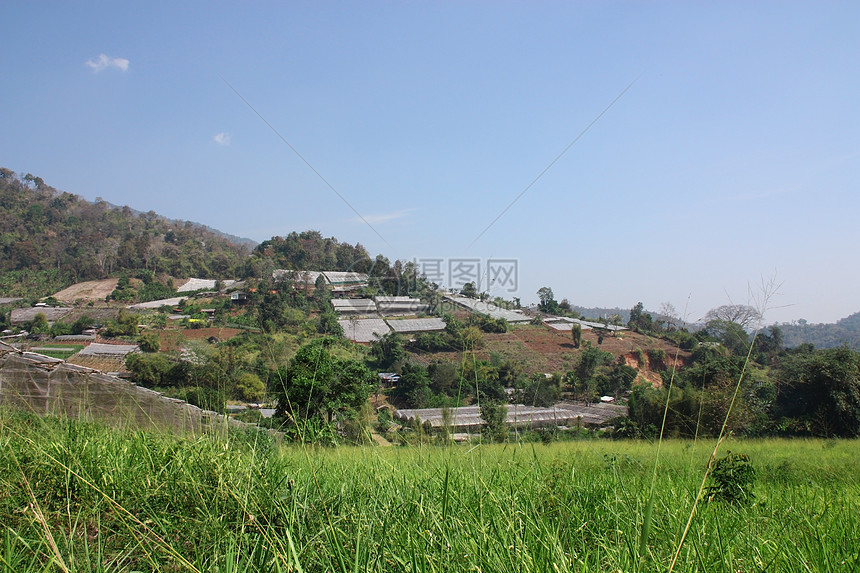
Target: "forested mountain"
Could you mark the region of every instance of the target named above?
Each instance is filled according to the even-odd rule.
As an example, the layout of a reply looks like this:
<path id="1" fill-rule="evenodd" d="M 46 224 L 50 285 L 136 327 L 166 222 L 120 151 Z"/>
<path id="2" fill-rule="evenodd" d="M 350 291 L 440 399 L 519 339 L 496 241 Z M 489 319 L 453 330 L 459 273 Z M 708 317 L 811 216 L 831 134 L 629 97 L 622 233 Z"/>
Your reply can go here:
<path id="1" fill-rule="evenodd" d="M 28 174 L 21 176 L 6 168 L 0 170 L 0 296 L 46 296 L 74 283 L 126 273 L 133 276 L 142 270 L 174 277 L 225 278 L 267 277 L 273 269 L 354 271 L 385 279 L 384 290 L 397 294 L 402 291 L 401 276 L 410 269 L 399 261 L 391 262 L 381 254 L 372 259 L 364 247 L 324 237 L 317 231 L 291 232 L 285 237 L 273 237 L 250 250 L 249 241 L 223 233 L 198 223 L 168 219 L 151 211 L 144 213 L 98 200 L 91 202 L 49 186 L 39 177 Z"/>
<path id="2" fill-rule="evenodd" d="M 245 275 L 249 247 L 234 243 L 198 224 L 169 220 L 153 212 L 137 213 L 127 207 L 116 208 L 103 201 L 89 202 L 73 194 L 56 190 L 41 179 L 30 174 L 20 176 L 5 168 L 0 168 L 0 290 L 5 295 L 45 295 L 75 282 L 103 278 L 118 272 L 143 269 L 179 277 L 235 277 Z"/>
<path id="3" fill-rule="evenodd" d="M 840 320 L 835 323 L 817 324 L 810 324 L 802 320 L 795 323 L 785 323 L 778 325 L 783 332 L 785 345 L 790 348 L 807 342 L 818 348 L 831 348 L 846 345 L 856 350 L 860 350 L 860 311 Z"/>

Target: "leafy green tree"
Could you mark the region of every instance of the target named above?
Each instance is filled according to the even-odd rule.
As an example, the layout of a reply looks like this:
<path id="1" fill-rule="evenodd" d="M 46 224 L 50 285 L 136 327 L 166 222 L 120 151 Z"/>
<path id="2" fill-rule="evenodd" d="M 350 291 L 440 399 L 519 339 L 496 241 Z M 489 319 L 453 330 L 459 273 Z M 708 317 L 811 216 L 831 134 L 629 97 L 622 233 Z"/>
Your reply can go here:
<path id="1" fill-rule="evenodd" d="M 50 329 L 49 323 L 46 316 L 43 312 L 37 312 L 30 324 L 29 332 L 35 334 L 39 334 L 48 333 Z"/>
<path id="2" fill-rule="evenodd" d="M 160 338 L 157 332 L 151 332 L 141 336 L 138 341 L 138 345 L 141 351 L 147 353 L 152 353 L 160 351 Z"/>
<path id="3" fill-rule="evenodd" d="M 464 284 L 460 294 L 463 296 L 471 298 L 478 298 L 478 293 L 474 282 L 468 282 Z"/>
<path id="4" fill-rule="evenodd" d="M 329 423 L 338 419 L 354 417 L 376 384 L 376 377 L 361 361 L 333 356 L 332 351 L 339 343 L 337 338 L 324 337 L 312 341 L 302 346 L 290 362 L 283 386 L 278 396 L 277 415 L 294 420 L 316 418 Z"/>
<path id="5" fill-rule="evenodd" d="M 479 407 L 481 419 L 485 422 L 483 431 L 486 435 L 486 440 L 499 443 L 507 441 L 508 431 L 506 422 L 507 416 L 507 408 L 503 401 L 497 400 L 484 400 Z"/>
<path id="6" fill-rule="evenodd" d="M 324 334 L 332 336 L 342 337 L 344 334 L 343 328 L 338 321 L 337 315 L 333 311 L 329 310 L 319 315 L 317 331 L 321 334 Z"/>
<path id="7" fill-rule="evenodd" d="M 559 374 L 553 374 L 549 379 L 543 373 L 535 373 L 529 380 L 525 387 L 520 393 L 520 400 L 524 404 L 542 407 L 550 407 L 559 401 L 561 396 L 561 385 L 562 379 Z"/>
<path id="8" fill-rule="evenodd" d="M 778 385 L 777 416 L 791 420 L 788 424 L 789 430 L 798 433 L 829 437 L 833 436 L 854 438 L 860 436 L 860 355 L 846 347 L 832 349 L 805 351 L 801 350 L 790 355 L 780 366 L 777 375 Z"/>
<path id="9" fill-rule="evenodd" d="M 717 340 L 727 349 L 733 354 L 739 356 L 745 356 L 748 352 L 750 341 L 750 335 L 746 332 L 741 324 L 729 321 L 718 319 L 713 319 L 706 324 L 705 330 L 707 334 Z"/>
<path id="10" fill-rule="evenodd" d="M 130 373 L 132 382 L 141 386 L 150 388 L 155 387 L 166 386 L 166 379 L 173 366 L 165 355 L 156 353 L 150 354 L 131 353 L 126 356 L 125 361 L 126 367 Z"/>
<path id="11" fill-rule="evenodd" d="M 572 331 L 572 335 L 573 343 L 575 348 L 580 348 L 582 339 L 582 326 L 578 323 L 573 323 L 571 333 Z"/>
<path id="12" fill-rule="evenodd" d="M 370 359 L 373 367 L 380 370 L 387 370 L 398 367 L 404 358 L 405 354 L 403 346 L 403 337 L 396 333 L 388 333 L 373 341 L 370 350 Z"/>
<path id="13" fill-rule="evenodd" d="M 642 302 L 638 302 L 630 311 L 630 318 L 628 322 L 628 327 L 638 332 L 649 333 L 654 330 L 654 326 L 653 317 L 648 313 L 644 311 L 644 306 Z"/>
<path id="14" fill-rule="evenodd" d="M 553 290 L 549 287 L 541 287 L 537 292 L 539 299 L 539 304 L 538 306 L 541 311 L 551 314 L 559 313 L 559 304 L 554 298 Z"/>
<path id="15" fill-rule="evenodd" d="M 251 372 L 243 372 L 237 377 L 234 389 L 236 397 L 241 400 L 249 402 L 257 402 L 265 399 L 266 387 L 257 375 Z"/>
<path id="16" fill-rule="evenodd" d="M 431 382 L 426 369 L 419 365 L 406 362 L 403 366 L 401 377 L 392 393 L 392 397 L 402 402 L 411 408 L 423 408 L 431 406 L 431 402 L 433 399 L 433 393 L 430 388 Z"/>

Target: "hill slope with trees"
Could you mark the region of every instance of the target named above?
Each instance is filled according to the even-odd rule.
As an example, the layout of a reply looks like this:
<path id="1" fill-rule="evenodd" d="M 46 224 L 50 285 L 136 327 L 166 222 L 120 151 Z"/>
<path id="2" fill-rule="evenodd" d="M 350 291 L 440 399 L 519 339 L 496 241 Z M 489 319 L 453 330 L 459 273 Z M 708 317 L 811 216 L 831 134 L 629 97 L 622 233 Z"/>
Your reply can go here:
<path id="1" fill-rule="evenodd" d="M 179 277 L 215 278 L 244 275 L 249 252 L 247 246 L 235 243 L 199 224 L 169 220 L 153 212 L 139 213 L 127 207 L 114 207 L 103 201 L 89 202 L 73 194 L 59 191 L 32 174 L 20 176 L 6 168 L 0 168 L 0 280 L 0 292 L 9 296 L 44 296 L 74 283 L 142 269 Z"/>
<path id="2" fill-rule="evenodd" d="M 792 323 L 785 323 L 778 326 L 783 332 L 786 346 L 795 347 L 804 344 L 811 344 L 818 348 L 833 348 L 845 345 L 856 350 L 860 350 L 860 311 L 840 320 L 835 323 L 810 324 L 803 320 Z"/>

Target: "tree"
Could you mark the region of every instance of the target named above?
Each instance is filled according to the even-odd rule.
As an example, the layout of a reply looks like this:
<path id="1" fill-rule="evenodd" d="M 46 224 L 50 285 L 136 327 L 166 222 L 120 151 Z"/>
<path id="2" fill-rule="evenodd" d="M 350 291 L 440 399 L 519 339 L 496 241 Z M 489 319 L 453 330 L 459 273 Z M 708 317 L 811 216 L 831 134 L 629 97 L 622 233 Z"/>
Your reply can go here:
<path id="1" fill-rule="evenodd" d="M 580 348 L 581 344 L 582 336 L 582 326 L 578 323 L 573 323 L 571 328 L 573 343 L 575 348 Z"/>
<path id="2" fill-rule="evenodd" d="M 709 310 L 702 320 L 707 323 L 716 320 L 738 324 L 745 330 L 749 330 L 754 327 L 761 320 L 762 316 L 760 312 L 753 307 L 748 305 L 733 304 L 731 305 L 725 305 Z"/>
<path id="3" fill-rule="evenodd" d="M 777 414 L 793 420 L 792 429 L 798 433 L 810 433 L 817 436 L 860 437 L 860 355 L 846 347 L 832 349 L 805 351 L 797 350 L 783 362 L 777 375 L 778 383 Z"/>
<path id="4" fill-rule="evenodd" d="M 713 319 L 707 323 L 705 331 L 709 335 L 717 340 L 726 348 L 736 355 L 745 355 L 749 348 L 750 336 L 741 324 L 720 319 Z"/>
<path id="5" fill-rule="evenodd" d="M 630 318 L 628 322 L 628 327 L 636 331 L 645 333 L 653 331 L 653 318 L 649 313 L 645 312 L 643 303 L 640 301 L 630 310 Z"/>
<path id="6" fill-rule="evenodd" d="M 243 372 L 237 378 L 235 386 L 235 392 L 237 397 L 241 400 L 251 402 L 255 402 L 265 398 L 265 386 L 256 374 L 249 372 Z"/>
<path id="7" fill-rule="evenodd" d="M 479 407 L 481 419 L 484 420 L 484 430 L 487 440 L 500 443 L 506 441 L 508 430 L 506 423 L 507 415 L 507 408 L 503 402 L 499 400 L 486 400 L 481 403 Z"/>
<path id="8" fill-rule="evenodd" d="M 138 341 L 138 345 L 141 351 L 147 353 L 152 353 L 160 351 L 160 338 L 157 332 L 151 332 L 140 336 Z"/>
<path id="9" fill-rule="evenodd" d="M 550 287 L 541 287 L 537 292 L 539 299 L 539 309 L 544 312 L 549 313 L 554 313 L 558 312 L 559 308 L 558 302 L 554 298 L 554 293 Z"/>
<path id="10" fill-rule="evenodd" d="M 478 298 L 478 293 L 474 282 L 468 282 L 463 285 L 463 287 L 461 291 L 461 295 L 471 298 Z"/>
<path id="11" fill-rule="evenodd" d="M 315 418 L 328 423 L 336 420 L 354 417 L 368 398 L 375 385 L 376 377 L 360 360 L 335 357 L 331 352 L 339 343 L 337 338 L 324 337 L 309 342 L 300 348 L 290 363 L 283 386 L 279 393 L 276 415 L 294 420 Z"/>

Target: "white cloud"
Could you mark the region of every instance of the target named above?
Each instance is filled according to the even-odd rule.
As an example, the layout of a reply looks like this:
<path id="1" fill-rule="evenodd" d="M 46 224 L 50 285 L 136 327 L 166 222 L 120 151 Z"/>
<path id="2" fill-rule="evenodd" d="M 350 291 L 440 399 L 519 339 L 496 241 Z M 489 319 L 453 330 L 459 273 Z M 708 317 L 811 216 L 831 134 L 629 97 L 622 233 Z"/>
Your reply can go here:
<path id="1" fill-rule="evenodd" d="M 224 132 L 220 132 L 213 137 L 213 141 L 219 144 L 225 146 L 230 145 L 231 137 L 229 133 Z"/>
<path id="2" fill-rule="evenodd" d="M 128 70 L 129 66 L 129 60 L 124 58 L 112 58 L 103 53 L 96 58 L 88 60 L 85 64 L 92 69 L 95 74 L 107 68 L 116 68 L 124 72 Z"/>
<path id="3" fill-rule="evenodd" d="M 370 224 L 378 224 L 402 218 L 407 216 L 415 210 L 414 207 L 393 212 L 367 215 L 364 216 L 364 221 Z M 361 218 L 355 218 L 354 221 L 361 221 Z"/>

